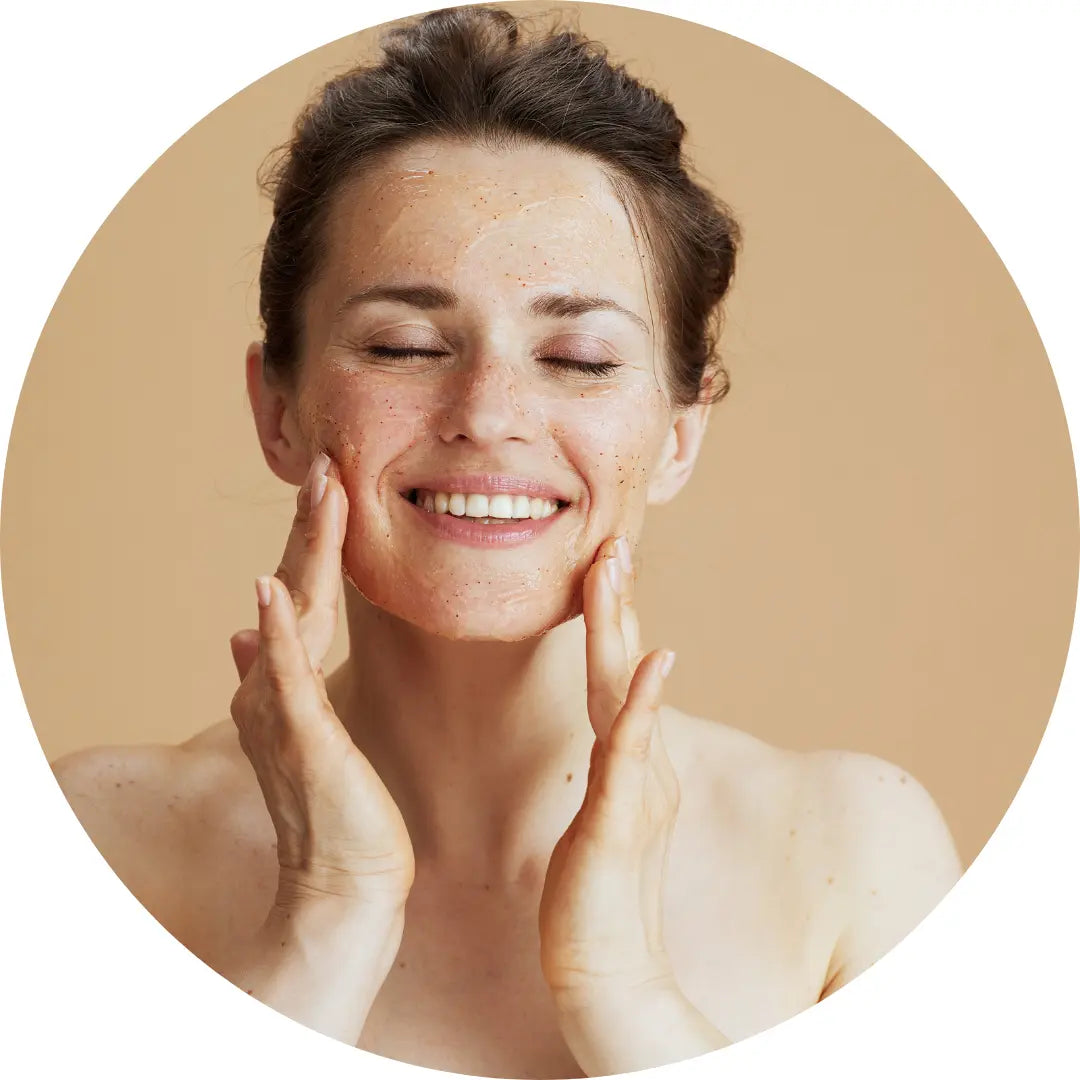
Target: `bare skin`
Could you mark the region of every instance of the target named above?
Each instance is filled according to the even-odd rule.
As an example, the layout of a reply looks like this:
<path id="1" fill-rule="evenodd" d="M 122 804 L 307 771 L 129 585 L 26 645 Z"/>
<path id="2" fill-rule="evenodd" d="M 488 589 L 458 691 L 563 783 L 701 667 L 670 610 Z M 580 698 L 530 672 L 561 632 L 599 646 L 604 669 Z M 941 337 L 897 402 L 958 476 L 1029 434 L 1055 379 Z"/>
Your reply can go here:
<path id="1" fill-rule="evenodd" d="M 953 884 L 960 870 L 945 828 L 928 797 L 909 775 L 877 759 L 839 753 L 806 755 L 777 750 L 729 726 L 663 709 L 663 734 L 683 791 L 668 867 L 665 913 L 667 946 L 681 986 L 707 1017 L 735 1041 L 772 1026 L 849 981 L 910 930 Z M 216 970 L 232 943 L 261 922 L 274 897 L 278 874 L 274 832 L 249 763 L 240 750 L 232 722 L 226 719 L 179 747 L 111 748 L 80 752 L 56 765 L 62 786 L 88 833 L 121 879 L 170 933 Z M 402 945 L 357 1045 L 389 1058 L 478 1076 L 567 1077 L 582 1075 L 559 1033 L 538 961 L 536 914 L 549 852 L 539 847 L 501 875 L 421 859 L 408 903 Z M 911 863 L 875 867 L 875 847 L 910 851 Z M 566 816 L 544 823 L 552 845 L 567 823 Z M 568 794 L 582 798 L 584 774 L 563 781 Z"/>
<path id="2" fill-rule="evenodd" d="M 307 302 L 304 364 L 295 390 L 265 380 L 257 346 L 248 353 L 248 388 L 266 461 L 283 480 L 304 485 L 281 567 L 259 601 L 259 626 L 232 641 L 241 682 L 232 715 L 182 746 L 87 750 L 56 763 L 57 777 L 89 834 L 126 885 L 179 941 L 243 989 L 310 1026 L 388 1057 L 475 1075 L 569 1077 L 641 1068 L 719 1048 L 782 1021 L 850 981 L 910 931 L 956 880 L 960 868 L 947 829 L 927 792 L 898 768 L 866 756 L 836 752 L 802 755 L 767 746 L 720 717 L 692 718 L 661 704 L 663 652 L 642 653 L 633 607 L 632 551 L 648 505 L 667 501 L 688 479 L 704 431 L 707 407 L 673 410 L 666 401 L 655 296 L 631 225 L 593 163 L 538 147 L 497 154 L 471 147 L 423 144 L 402 150 L 345 195 L 331 221 L 332 245 Z M 563 505 L 544 533 L 498 551 L 446 539 L 401 495 L 432 476 L 481 472 L 531 476 L 557 488 Z M 324 681 L 320 666 L 332 636 L 340 571 L 344 569 L 350 658 Z M 553 293 L 609 298 L 619 307 L 568 314 L 528 303 Z M 356 301 L 365 290 L 402 282 L 434 284 L 447 295 Z M 549 363 L 567 350 L 583 364 L 617 361 L 604 375 Z M 567 246 L 566 230 L 590 243 Z M 465 208 L 461 192 L 483 193 Z"/>

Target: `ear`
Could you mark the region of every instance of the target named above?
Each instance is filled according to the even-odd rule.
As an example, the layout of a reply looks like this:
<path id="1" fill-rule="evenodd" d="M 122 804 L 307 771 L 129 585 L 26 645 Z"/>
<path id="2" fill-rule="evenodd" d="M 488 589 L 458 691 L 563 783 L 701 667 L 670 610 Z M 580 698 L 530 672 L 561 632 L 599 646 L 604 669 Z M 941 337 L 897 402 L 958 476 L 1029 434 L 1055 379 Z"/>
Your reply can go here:
<path id="1" fill-rule="evenodd" d="M 690 477 L 698 456 L 708 421 L 711 406 L 707 403 L 699 403 L 676 412 L 664 441 L 657 463 L 652 472 L 647 489 L 647 503 L 651 505 L 662 504 L 671 500 L 682 488 Z"/>
<path id="2" fill-rule="evenodd" d="M 255 422 L 258 438 L 267 464 L 279 478 L 289 483 L 298 485 L 303 482 L 310 464 L 310 455 L 296 420 L 293 395 L 283 388 L 267 380 L 264 373 L 262 342 L 253 342 L 248 347 L 245 358 L 247 391 Z"/>

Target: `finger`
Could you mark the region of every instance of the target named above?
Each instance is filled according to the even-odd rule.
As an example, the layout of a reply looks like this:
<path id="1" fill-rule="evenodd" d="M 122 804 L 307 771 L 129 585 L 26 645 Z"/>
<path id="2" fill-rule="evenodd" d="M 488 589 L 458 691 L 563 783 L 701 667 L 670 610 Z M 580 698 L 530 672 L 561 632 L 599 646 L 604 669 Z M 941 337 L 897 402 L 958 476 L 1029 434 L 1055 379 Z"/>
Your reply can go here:
<path id="1" fill-rule="evenodd" d="M 613 724 L 609 735 L 601 797 L 608 799 L 640 801 L 643 782 L 652 768 L 652 741 L 658 729 L 659 710 L 664 682 L 674 660 L 674 653 L 669 650 L 656 650 L 644 658 L 635 671 L 624 705 Z"/>
<path id="2" fill-rule="evenodd" d="M 246 629 L 238 632 L 230 638 L 230 647 L 239 678 L 241 682 L 245 679 L 258 654 L 259 634 L 257 629 Z"/>
<path id="3" fill-rule="evenodd" d="M 626 535 L 617 537 L 614 547 L 623 572 L 621 581 L 622 587 L 620 593 L 622 630 L 628 658 L 628 670 L 635 670 L 643 656 L 641 644 L 640 626 L 633 600 L 634 588 L 636 577 L 630 545 Z"/>
<path id="4" fill-rule="evenodd" d="M 275 574 L 286 586 L 292 597 L 298 617 L 299 633 L 314 664 L 321 662 L 332 644 L 336 624 L 340 585 L 341 548 L 343 543 L 347 501 L 336 467 L 327 454 L 321 451 L 314 461 L 297 500 L 297 510 L 281 562 Z"/>
<path id="5" fill-rule="evenodd" d="M 650 758 L 656 779 L 668 802 L 677 807 L 679 803 L 681 794 L 677 774 L 666 748 L 662 735 L 663 729 L 660 716 L 658 715 L 651 742 L 651 753 Z"/>
<path id="6" fill-rule="evenodd" d="M 284 585 L 274 576 L 259 578 L 256 584 L 259 601 L 259 657 L 265 677 L 284 718 L 307 717 L 321 713 L 323 704 L 321 693 L 306 647 L 300 637 L 295 608 Z"/>
<path id="7" fill-rule="evenodd" d="M 619 564 L 610 541 L 602 545 L 596 560 L 586 576 L 583 593 L 586 636 L 587 700 L 590 720 L 597 738 L 605 739 L 623 704 L 629 682 L 629 669 L 627 653 L 623 635 L 619 594 Z"/>

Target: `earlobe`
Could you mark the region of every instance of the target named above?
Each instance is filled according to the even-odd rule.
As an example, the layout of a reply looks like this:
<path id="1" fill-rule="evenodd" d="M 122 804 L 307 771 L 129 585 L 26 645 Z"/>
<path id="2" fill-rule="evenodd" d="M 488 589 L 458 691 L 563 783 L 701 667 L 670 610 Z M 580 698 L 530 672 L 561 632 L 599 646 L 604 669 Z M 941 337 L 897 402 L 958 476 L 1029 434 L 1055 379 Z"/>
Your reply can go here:
<path id="1" fill-rule="evenodd" d="M 680 411 L 675 417 L 668 431 L 656 466 L 653 471 L 647 490 L 647 504 L 658 505 L 670 501 L 683 487 L 691 475 L 699 453 L 708 420 L 710 405 L 702 403 Z"/>
<path id="2" fill-rule="evenodd" d="M 307 451 L 294 418 L 289 394 L 266 379 L 264 372 L 262 342 L 253 342 L 248 347 L 245 358 L 246 385 L 258 437 L 267 464 L 279 478 L 289 483 L 301 484 L 309 465 Z"/>

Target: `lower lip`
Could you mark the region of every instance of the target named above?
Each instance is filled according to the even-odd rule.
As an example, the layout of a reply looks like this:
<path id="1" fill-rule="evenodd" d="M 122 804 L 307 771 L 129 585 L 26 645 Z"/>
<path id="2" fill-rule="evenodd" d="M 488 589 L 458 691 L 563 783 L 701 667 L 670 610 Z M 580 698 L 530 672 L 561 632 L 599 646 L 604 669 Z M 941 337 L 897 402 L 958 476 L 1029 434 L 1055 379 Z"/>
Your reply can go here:
<path id="1" fill-rule="evenodd" d="M 561 509 L 543 519 L 524 519 L 498 524 L 481 524 L 466 517 L 429 512 L 402 496 L 409 509 L 420 518 L 425 525 L 441 538 L 474 547 L 517 546 L 529 543 L 548 530 L 565 510 Z"/>

